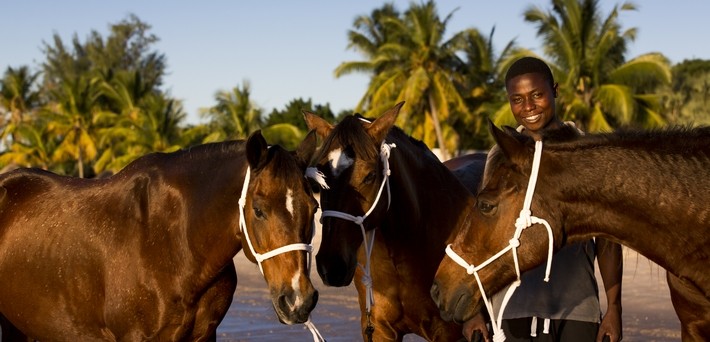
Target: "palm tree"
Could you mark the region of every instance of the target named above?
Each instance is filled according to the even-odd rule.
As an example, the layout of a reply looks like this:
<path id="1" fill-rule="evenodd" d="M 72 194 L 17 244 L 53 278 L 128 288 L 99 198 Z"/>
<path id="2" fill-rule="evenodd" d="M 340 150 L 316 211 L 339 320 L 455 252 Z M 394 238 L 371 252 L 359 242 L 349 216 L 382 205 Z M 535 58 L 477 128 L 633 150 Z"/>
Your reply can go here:
<path id="1" fill-rule="evenodd" d="M 34 110 L 39 104 L 39 92 L 34 89 L 39 73 L 32 73 L 27 66 L 22 66 L 18 68 L 8 67 L 0 81 L 0 116 L 0 126 L 2 130 L 2 140 L 7 147 L 9 143 L 8 138 L 9 136 L 13 141 L 17 139 L 15 132 L 17 128 L 21 123 L 25 122 L 27 113 Z"/>
<path id="2" fill-rule="evenodd" d="M 500 111 L 501 107 L 509 108 L 504 90 L 505 61 L 509 59 L 511 55 L 519 51 L 514 40 L 510 40 L 498 55 L 495 50 L 493 44 L 494 26 L 488 36 L 483 35 L 476 29 L 465 29 L 463 44 L 461 48 L 465 63 L 461 72 L 464 76 L 464 81 L 462 93 L 467 104 L 471 111 L 469 115 L 460 115 L 455 118 L 454 126 L 461 135 L 461 143 L 459 147 L 465 149 L 487 149 L 490 145 L 486 120 L 491 114 Z"/>
<path id="3" fill-rule="evenodd" d="M 53 154 L 53 161 L 59 163 L 71 161 L 76 161 L 76 169 L 79 177 L 84 178 L 84 164 L 93 160 L 97 155 L 97 146 L 94 136 L 94 123 L 93 118 L 95 113 L 100 110 L 97 105 L 97 100 L 100 95 L 97 78 L 79 77 L 71 80 L 67 79 L 56 88 L 50 90 L 50 102 L 46 105 L 41 114 L 48 121 L 48 129 L 60 142 Z"/>
<path id="4" fill-rule="evenodd" d="M 250 84 L 246 81 L 244 81 L 241 88 L 239 86 L 235 87 L 230 91 L 218 91 L 215 96 L 217 103 L 215 106 L 201 110 L 201 117 L 209 119 L 214 131 L 214 132 L 208 139 L 212 141 L 231 139 L 244 138 L 253 132 L 261 128 L 263 124 L 262 113 L 262 109 L 257 107 L 251 100 L 250 95 Z"/>
<path id="5" fill-rule="evenodd" d="M 662 55 L 653 53 L 642 55 L 628 61 L 625 60 L 626 44 L 635 38 L 637 29 L 633 28 L 622 32 L 618 19 L 620 11 L 636 10 L 636 6 L 629 2 L 615 6 L 606 18 L 602 18 L 597 0 L 552 0 L 552 11 L 547 12 L 537 7 L 530 7 L 524 14 L 525 20 L 536 25 L 538 34 L 543 38 L 545 54 L 550 57 L 550 64 L 560 85 L 560 101 L 565 119 L 576 121 L 583 129 L 591 131 L 607 131 L 616 126 L 627 125 L 637 125 L 643 127 L 656 127 L 664 124 L 664 119 L 660 112 L 660 98 L 654 92 L 660 84 L 670 84 L 671 72 L 668 60 Z"/>
<path id="6" fill-rule="evenodd" d="M 56 141 L 47 129 L 47 123 L 40 119 L 36 119 L 29 121 L 25 121 L 17 125 L 15 134 L 16 138 L 12 141 L 7 151 L 0 155 L 0 164 L 4 167 L 10 165 L 15 165 L 23 167 L 37 167 L 47 170 L 51 170 L 55 165 L 52 161 L 52 156 L 56 147 Z"/>
<path id="7" fill-rule="evenodd" d="M 348 37 L 349 43 L 347 47 L 361 53 L 366 60 L 342 62 L 335 70 L 335 76 L 338 77 L 357 72 L 368 73 L 375 76 L 387 68 L 384 64 L 378 62 L 377 57 L 379 49 L 389 41 L 396 41 L 400 39 L 396 36 L 399 32 L 393 28 L 387 23 L 399 19 L 400 14 L 391 3 L 387 3 L 380 8 L 373 10 L 370 16 L 358 16 L 353 23 L 354 29 L 348 32 Z M 363 112 L 370 104 L 371 98 L 366 94 L 355 107 L 355 112 Z"/>
<path id="8" fill-rule="evenodd" d="M 450 40 L 444 41 L 446 27 L 454 12 L 452 12 L 442 20 L 439 16 L 434 1 L 429 1 L 422 4 L 414 4 L 399 18 L 386 15 L 379 19 L 383 28 L 378 32 L 387 32 L 386 41 L 375 41 L 381 43 L 373 53 L 371 47 L 365 57 L 370 59 L 366 62 L 345 62 L 336 71 L 336 77 L 351 71 L 367 70 L 374 73 L 362 103 L 369 103 L 368 114 L 379 114 L 396 101 L 406 101 L 403 113 L 398 120 L 398 125 L 424 141 L 431 147 L 438 146 L 444 159 L 448 159 L 448 150 L 455 146 L 457 138 L 453 129 L 447 122 L 452 112 L 469 113 L 459 89 L 463 79 L 456 71 L 461 69 L 462 62 L 456 54 L 461 40 L 465 38 L 463 33 L 455 34 Z M 449 137 L 449 145 L 445 141 L 445 134 Z M 431 137 L 432 129 L 435 135 Z"/>

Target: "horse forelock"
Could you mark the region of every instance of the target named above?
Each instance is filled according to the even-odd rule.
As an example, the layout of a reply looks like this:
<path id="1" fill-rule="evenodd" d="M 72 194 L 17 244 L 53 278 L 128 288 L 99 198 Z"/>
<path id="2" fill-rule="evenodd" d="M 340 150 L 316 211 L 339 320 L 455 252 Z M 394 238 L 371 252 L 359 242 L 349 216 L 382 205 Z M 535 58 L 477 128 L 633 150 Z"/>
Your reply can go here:
<path id="1" fill-rule="evenodd" d="M 379 151 L 363 126 L 363 122 L 356 116 L 347 116 L 339 123 L 335 127 L 331 132 L 324 140 L 321 148 L 315 160 L 322 162 L 327 161 L 331 158 L 330 154 L 334 151 L 338 150 L 343 151 L 350 148 L 354 154 L 359 158 L 368 160 L 377 158 Z"/>

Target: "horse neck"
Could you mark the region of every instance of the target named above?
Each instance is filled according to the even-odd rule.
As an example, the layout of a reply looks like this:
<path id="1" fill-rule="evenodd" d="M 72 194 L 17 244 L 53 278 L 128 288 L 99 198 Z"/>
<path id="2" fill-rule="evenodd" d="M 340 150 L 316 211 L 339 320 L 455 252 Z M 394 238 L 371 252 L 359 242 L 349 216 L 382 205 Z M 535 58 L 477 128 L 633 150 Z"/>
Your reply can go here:
<path id="1" fill-rule="evenodd" d="M 705 201 L 710 190 L 710 178 L 695 176 L 706 174 L 709 162 L 705 156 L 703 161 L 696 158 L 680 158 L 676 155 L 665 155 L 651 151 L 597 148 L 573 151 L 545 153 L 538 180 L 544 180 L 538 187 L 543 186 L 556 195 L 555 200 L 550 206 L 559 206 L 565 232 L 570 240 L 585 239 L 594 236 L 600 236 L 627 246 L 643 254 L 666 269 L 677 270 L 682 274 L 689 258 L 706 260 L 709 256 L 706 247 L 710 241 L 706 234 L 710 226 L 710 208 Z M 553 160 L 545 165 L 544 159 Z"/>
<path id="2" fill-rule="evenodd" d="M 429 151 L 406 140 L 399 139 L 396 143 L 397 147 L 391 150 L 390 165 L 391 170 L 390 183 L 392 194 L 391 203 L 387 218 L 387 224 L 383 228 L 399 238 L 403 236 L 411 236 L 422 243 L 427 247 L 443 254 L 444 243 L 452 231 L 462 224 L 462 218 L 473 201 L 473 197 L 458 179 L 438 160 L 426 156 Z"/>
<path id="3" fill-rule="evenodd" d="M 239 209 L 238 202 L 243 186 L 247 186 L 244 181 L 248 164 L 243 151 L 236 152 L 226 148 L 211 150 L 209 157 L 202 160 L 191 160 L 183 169 L 184 182 L 192 184 L 185 195 L 190 196 L 193 201 L 187 209 L 190 214 L 188 224 L 187 239 L 190 243 L 189 248 L 196 259 L 203 263 L 200 267 L 204 269 L 206 273 L 219 270 L 237 254 L 242 249 L 242 241 L 238 238 L 239 226 Z"/>

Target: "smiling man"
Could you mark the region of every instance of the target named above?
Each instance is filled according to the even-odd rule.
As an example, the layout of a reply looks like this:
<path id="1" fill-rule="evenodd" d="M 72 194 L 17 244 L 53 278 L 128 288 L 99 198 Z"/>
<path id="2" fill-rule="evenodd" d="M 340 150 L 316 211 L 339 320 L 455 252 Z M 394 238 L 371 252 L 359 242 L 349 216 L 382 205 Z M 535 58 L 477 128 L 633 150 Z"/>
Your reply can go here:
<path id="1" fill-rule="evenodd" d="M 565 246 L 554 256 L 549 284 L 544 281 L 545 264 L 522 274 L 521 285 L 512 296 L 504 310 L 502 326 L 507 341 L 554 342 L 588 342 L 608 340 L 614 342 L 621 340 L 621 288 L 622 266 L 621 245 L 598 238 Z M 514 62 L 506 73 L 506 89 L 511 110 L 519 126 L 516 130 L 537 140 L 542 139 L 542 132 L 574 124 L 564 122 L 557 116 L 555 102 L 559 88 L 547 64 L 538 58 L 524 57 Z M 475 318 L 465 323 L 463 329 L 464 336 L 470 337 L 476 329 L 482 333 L 486 342 L 491 340 L 481 314 Z M 598 261 L 607 299 L 608 308 L 602 319 L 599 301 L 597 281 L 595 275 L 595 256 Z M 495 145 L 489 153 L 483 183 L 488 180 L 488 163 L 495 163 L 500 150 Z M 498 314 L 505 290 L 493 296 L 494 312 Z"/>

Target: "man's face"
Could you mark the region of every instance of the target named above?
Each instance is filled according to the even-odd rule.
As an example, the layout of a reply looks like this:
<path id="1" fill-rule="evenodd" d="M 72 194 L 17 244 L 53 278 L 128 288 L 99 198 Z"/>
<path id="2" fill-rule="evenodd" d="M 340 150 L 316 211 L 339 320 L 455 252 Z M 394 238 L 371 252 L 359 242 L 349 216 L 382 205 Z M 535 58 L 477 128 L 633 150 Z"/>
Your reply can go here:
<path id="1" fill-rule="evenodd" d="M 536 133 L 546 126 L 555 116 L 555 98 L 557 94 L 557 84 L 551 86 L 549 81 L 541 73 L 527 73 L 514 77 L 507 82 L 506 87 L 508 98 L 512 112 L 518 124 L 523 125 L 526 129 L 532 133 Z"/>

